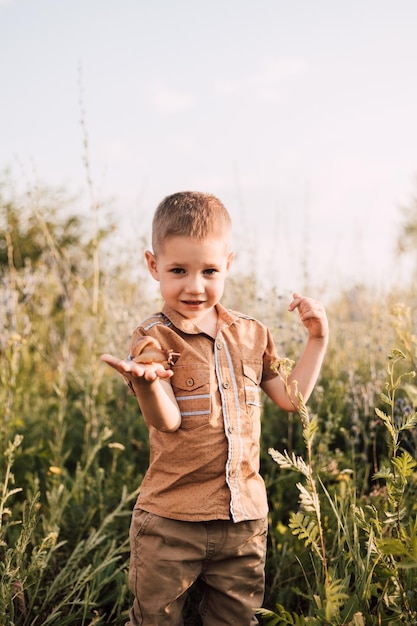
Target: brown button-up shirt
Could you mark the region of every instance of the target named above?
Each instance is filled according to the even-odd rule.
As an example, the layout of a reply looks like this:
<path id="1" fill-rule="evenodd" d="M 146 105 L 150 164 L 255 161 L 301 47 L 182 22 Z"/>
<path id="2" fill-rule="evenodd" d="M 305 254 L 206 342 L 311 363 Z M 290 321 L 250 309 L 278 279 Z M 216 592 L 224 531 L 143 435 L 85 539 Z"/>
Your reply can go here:
<path id="1" fill-rule="evenodd" d="M 263 518 L 267 513 L 267 500 L 264 482 L 259 473 L 260 453 L 259 447 L 261 402 L 260 397 L 260 383 L 276 376 L 270 365 L 278 359 L 270 331 L 263 324 L 251 318 L 217 305 L 219 323 L 215 339 L 204 333 L 190 321 L 166 306 L 161 312 L 146 319 L 133 333 L 131 346 L 141 335 L 150 335 L 158 339 L 163 349 L 170 349 L 180 354 L 173 367 L 172 387 L 181 412 L 182 420 L 180 428 L 169 434 L 150 427 L 150 464 L 142 483 L 137 503 L 140 508 L 167 518 L 189 521 L 203 521 L 232 518 L 236 522 Z"/>

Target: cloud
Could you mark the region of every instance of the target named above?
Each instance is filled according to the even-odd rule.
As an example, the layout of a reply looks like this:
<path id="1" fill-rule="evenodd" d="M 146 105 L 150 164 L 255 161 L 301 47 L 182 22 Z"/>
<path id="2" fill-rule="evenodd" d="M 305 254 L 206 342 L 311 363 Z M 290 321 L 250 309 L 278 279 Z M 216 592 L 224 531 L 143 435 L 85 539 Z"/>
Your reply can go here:
<path id="1" fill-rule="evenodd" d="M 191 94 L 171 89 L 160 83 L 154 83 L 151 87 L 149 95 L 149 100 L 158 112 L 164 115 L 169 115 L 183 112 L 192 109 L 195 104 L 195 99 Z"/>

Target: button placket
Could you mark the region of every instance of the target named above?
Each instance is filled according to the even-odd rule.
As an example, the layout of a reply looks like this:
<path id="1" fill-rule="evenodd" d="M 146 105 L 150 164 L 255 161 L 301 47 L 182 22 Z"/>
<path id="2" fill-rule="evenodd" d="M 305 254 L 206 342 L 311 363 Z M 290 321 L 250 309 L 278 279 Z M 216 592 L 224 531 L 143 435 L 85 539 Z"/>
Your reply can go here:
<path id="1" fill-rule="evenodd" d="M 230 376 L 234 376 L 233 367 L 229 362 L 227 352 L 227 348 L 219 336 L 214 343 L 215 349 L 217 365 L 216 369 L 217 373 L 219 389 L 224 401 L 224 424 L 225 434 L 228 440 L 229 455 L 226 470 L 226 478 L 231 494 L 231 510 L 234 510 L 240 498 L 240 488 L 238 483 L 239 465 L 239 461 L 237 455 L 240 448 L 239 439 L 239 430 L 236 413 L 238 410 L 235 404 L 234 394 L 231 393 L 233 384 Z"/>

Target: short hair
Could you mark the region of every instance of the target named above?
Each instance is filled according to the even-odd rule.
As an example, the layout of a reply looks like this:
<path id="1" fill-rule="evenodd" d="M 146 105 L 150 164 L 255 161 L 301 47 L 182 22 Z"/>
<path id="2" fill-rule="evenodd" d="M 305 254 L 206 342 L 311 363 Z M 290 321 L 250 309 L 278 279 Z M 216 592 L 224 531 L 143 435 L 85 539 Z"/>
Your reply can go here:
<path id="1" fill-rule="evenodd" d="M 231 218 L 225 207 L 219 199 L 213 195 L 201 192 L 189 191 L 175 193 L 164 198 L 158 206 L 153 217 L 152 228 L 152 244 L 155 255 L 161 248 L 165 240 L 171 236 L 186 236 L 194 239 L 201 240 L 209 237 L 220 238 L 227 240 L 231 237 Z"/>

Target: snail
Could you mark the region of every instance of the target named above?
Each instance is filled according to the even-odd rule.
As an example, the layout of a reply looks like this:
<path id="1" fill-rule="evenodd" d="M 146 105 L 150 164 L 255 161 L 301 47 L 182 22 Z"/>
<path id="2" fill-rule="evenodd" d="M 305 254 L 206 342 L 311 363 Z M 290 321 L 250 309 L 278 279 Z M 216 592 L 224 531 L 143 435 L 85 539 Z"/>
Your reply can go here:
<path id="1" fill-rule="evenodd" d="M 150 336 L 144 336 L 138 338 L 133 348 L 129 358 L 135 362 L 144 364 L 148 364 L 154 362 L 162 363 L 165 369 L 169 369 L 175 362 L 175 357 L 179 357 L 179 353 L 174 352 L 172 349 L 168 350 L 163 350 L 158 340 Z"/>

